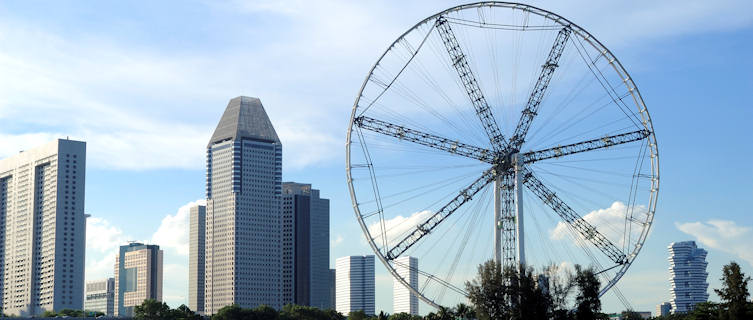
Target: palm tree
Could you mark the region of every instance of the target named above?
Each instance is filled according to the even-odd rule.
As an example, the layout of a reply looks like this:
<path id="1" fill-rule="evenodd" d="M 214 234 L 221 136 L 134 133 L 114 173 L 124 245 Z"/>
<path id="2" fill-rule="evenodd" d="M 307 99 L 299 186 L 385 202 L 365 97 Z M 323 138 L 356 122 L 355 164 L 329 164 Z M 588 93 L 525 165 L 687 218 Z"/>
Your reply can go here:
<path id="1" fill-rule="evenodd" d="M 455 314 L 462 319 L 473 319 L 475 315 L 475 311 L 469 306 L 463 303 L 459 303 L 455 308 Z"/>

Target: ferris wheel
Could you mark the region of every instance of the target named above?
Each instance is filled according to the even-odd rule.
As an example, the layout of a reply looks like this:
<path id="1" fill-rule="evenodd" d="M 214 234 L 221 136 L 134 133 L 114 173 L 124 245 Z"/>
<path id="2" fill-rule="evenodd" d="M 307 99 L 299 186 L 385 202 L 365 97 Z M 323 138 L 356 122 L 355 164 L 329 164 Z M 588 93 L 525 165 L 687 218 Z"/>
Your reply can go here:
<path id="1" fill-rule="evenodd" d="M 659 183 L 658 152 L 652 122 L 634 81 L 616 57 L 587 31 L 557 14 L 524 4 L 500 2 L 481 2 L 450 8 L 422 20 L 394 41 L 368 72 L 353 107 L 346 143 L 347 179 L 355 213 L 369 245 L 391 274 L 429 306 L 452 305 L 467 298 L 464 284 L 475 276 L 478 265 L 492 258 L 506 266 L 528 265 L 540 269 L 550 265 L 565 270 L 577 264 L 594 268 L 602 283 L 601 295 L 613 288 L 635 259 L 645 241 L 653 221 Z M 411 286 L 399 270 L 408 268 L 400 257 L 417 257 L 418 285 Z"/>

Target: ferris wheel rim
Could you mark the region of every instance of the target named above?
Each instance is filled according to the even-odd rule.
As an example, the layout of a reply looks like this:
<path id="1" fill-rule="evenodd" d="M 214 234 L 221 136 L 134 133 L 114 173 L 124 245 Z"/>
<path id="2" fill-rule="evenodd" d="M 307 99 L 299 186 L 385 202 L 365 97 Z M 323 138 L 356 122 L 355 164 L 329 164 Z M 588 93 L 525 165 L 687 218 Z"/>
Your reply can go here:
<path id="1" fill-rule="evenodd" d="M 651 153 L 651 169 L 652 173 L 651 190 L 647 212 L 647 222 L 631 252 L 626 252 L 626 261 L 620 267 L 613 278 L 601 288 L 598 296 L 602 296 L 620 280 L 632 264 L 644 245 L 653 224 L 658 197 L 659 185 L 659 175 L 658 146 L 651 117 L 637 86 L 627 70 L 612 52 L 600 41 L 585 29 L 556 13 L 530 5 L 515 2 L 495 1 L 481 1 L 455 6 L 438 12 L 420 21 L 408 29 L 392 42 L 371 67 L 360 88 L 353 105 L 346 137 L 346 172 L 347 182 L 355 215 L 370 247 L 374 253 L 392 276 L 396 280 L 424 302 L 436 308 L 440 305 L 414 288 L 402 277 L 379 249 L 360 211 L 356 194 L 353 184 L 351 157 L 351 148 L 354 123 L 359 111 L 359 104 L 364 90 L 375 70 L 396 45 L 417 28 L 443 15 L 468 9 L 486 7 L 498 7 L 526 11 L 555 22 L 562 26 L 571 28 L 573 32 L 579 35 L 589 44 L 610 59 L 610 63 L 617 73 L 624 76 L 623 81 L 632 87 L 631 94 L 642 118 L 642 124 L 649 131 L 648 142 L 648 148 Z"/>

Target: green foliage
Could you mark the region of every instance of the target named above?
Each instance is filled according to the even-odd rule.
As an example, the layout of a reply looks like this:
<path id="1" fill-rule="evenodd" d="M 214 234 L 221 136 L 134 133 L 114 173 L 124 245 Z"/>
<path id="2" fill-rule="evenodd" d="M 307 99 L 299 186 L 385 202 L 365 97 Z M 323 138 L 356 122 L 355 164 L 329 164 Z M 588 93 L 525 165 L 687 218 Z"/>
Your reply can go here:
<path id="1" fill-rule="evenodd" d="M 347 317 L 348 320 L 365 320 L 369 318 L 363 310 L 360 310 L 356 311 L 350 311 Z"/>
<path id="2" fill-rule="evenodd" d="M 599 293 L 600 283 L 592 269 L 584 269 L 580 266 L 576 264 L 576 274 L 574 279 L 578 292 L 575 299 L 576 303 L 575 314 L 575 320 L 588 320 L 595 319 L 600 314 L 601 308 L 601 302 L 599 298 Z"/>
<path id="3" fill-rule="evenodd" d="M 456 317 L 462 319 L 466 320 L 469 319 L 473 319 L 475 315 L 475 311 L 472 307 L 467 305 L 463 303 L 459 303 L 454 309 Z"/>
<path id="4" fill-rule="evenodd" d="M 469 296 L 469 300 L 475 307 L 477 317 L 481 320 L 502 319 L 508 314 L 510 302 L 500 264 L 490 260 L 479 266 L 477 278 L 471 281 L 466 283 L 466 290 Z"/>
<path id="5" fill-rule="evenodd" d="M 393 314 L 388 317 L 388 320 L 422 320 L 423 318 L 419 316 L 415 315 L 411 315 L 407 313 L 403 312 L 399 313 L 397 313 Z"/>
<path id="6" fill-rule="evenodd" d="M 146 299 L 142 304 L 134 307 L 134 319 L 141 320 L 161 320 L 174 319 L 175 316 L 173 312 L 167 304 L 153 299 Z"/>
<path id="7" fill-rule="evenodd" d="M 96 317 L 103 316 L 104 313 L 96 311 L 77 310 L 71 309 L 64 309 L 58 312 L 50 310 L 45 311 L 41 316 L 42 317 L 52 318 L 57 317 L 77 317 L 81 318 L 90 317 Z M 8 317 L 7 315 L 1 314 L 2 317 Z"/>
<path id="8" fill-rule="evenodd" d="M 722 301 L 721 308 L 721 319 L 728 320 L 741 320 L 753 318 L 753 313 L 750 313 L 748 298 L 749 297 L 748 284 L 750 277 L 746 277 L 740 270 L 740 266 L 734 261 L 723 267 L 723 274 L 721 279 L 722 283 L 722 288 L 713 290 L 718 294 Z"/>
<path id="9" fill-rule="evenodd" d="M 522 266 L 519 270 L 512 268 L 506 268 L 502 270 L 500 265 L 493 261 L 488 261 L 479 267 L 478 275 L 476 279 L 466 283 L 466 289 L 469 293 L 469 299 L 475 307 L 476 316 L 481 320 L 492 319 L 529 319 L 533 320 L 553 318 L 555 313 L 552 296 L 538 284 L 537 278 L 541 275 L 535 275 L 533 269 Z"/>
<path id="10" fill-rule="evenodd" d="M 639 313 L 632 311 L 623 311 L 621 314 L 621 319 L 624 320 L 643 320 L 643 319 Z"/>
<path id="11" fill-rule="evenodd" d="M 285 306 L 280 313 L 280 319 L 288 319 L 323 320 L 327 319 L 332 320 L 344 320 L 345 318 L 342 314 L 334 310 L 328 309 L 324 310 L 313 307 L 289 304 Z"/>

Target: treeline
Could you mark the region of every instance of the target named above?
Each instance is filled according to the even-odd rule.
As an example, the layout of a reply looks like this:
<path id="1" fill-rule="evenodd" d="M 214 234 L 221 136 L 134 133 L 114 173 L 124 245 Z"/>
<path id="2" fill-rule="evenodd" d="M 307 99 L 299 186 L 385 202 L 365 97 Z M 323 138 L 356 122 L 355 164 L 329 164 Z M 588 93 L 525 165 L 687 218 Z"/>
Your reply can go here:
<path id="1" fill-rule="evenodd" d="M 440 320 L 459 319 L 498 320 L 580 320 L 609 319 L 608 315 L 601 312 L 601 302 L 599 298 L 600 282 L 592 269 L 575 266 L 574 273 L 567 272 L 551 267 L 538 274 L 530 268 L 503 268 L 492 260 L 479 266 L 476 278 L 465 284 L 471 305 L 460 304 L 453 308 L 441 308 L 422 317 L 404 313 L 368 315 L 361 311 L 348 313 L 347 320 Z M 293 305 L 287 305 L 279 310 L 264 305 L 251 309 L 233 305 L 224 307 L 210 317 L 202 317 L 183 305 L 173 310 L 165 303 L 146 299 L 142 304 L 134 308 L 134 319 L 165 320 L 169 319 L 254 320 L 285 320 L 292 319 L 319 320 L 345 320 L 346 316 L 334 310 L 323 310 L 313 307 Z M 751 279 L 741 272 L 739 264 L 732 262 L 723 267 L 722 288 L 714 290 L 721 299 L 720 303 L 707 302 L 696 305 L 694 310 L 687 314 L 679 314 L 653 318 L 664 320 L 753 320 L 753 304 L 749 300 L 748 283 Z M 635 312 L 623 312 L 621 319 L 626 320 L 643 319 Z M 79 315 L 64 310 L 56 315 L 74 317 Z"/>
<path id="2" fill-rule="evenodd" d="M 729 264 L 724 266 L 722 272 L 722 288 L 713 290 L 721 299 L 721 303 L 708 302 L 697 304 L 692 311 L 686 314 L 676 314 L 660 317 L 655 317 L 656 320 L 749 320 L 753 319 L 753 302 L 749 301 L 749 297 L 748 282 L 752 279 L 741 272 L 739 265 L 735 261 Z"/>
<path id="3" fill-rule="evenodd" d="M 466 290 L 469 295 L 469 299 L 475 310 L 475 318 L 482 320 L 503 319 L 524 320 L 578 320 L 609 319 L 607 315 L 601 312 L 601 302 L 599 298 L 600 283 L 593 270 L 576 265 L 574 273 L 570 273 L 552 266 L 538 274 L 534 273 L 533 268 L 523 266 L 519 268 L 510 267 L 502 268 L 497 262 L 489 261 L 479 266 L 477 277 L 471 281 L 466 283 Z"/>

